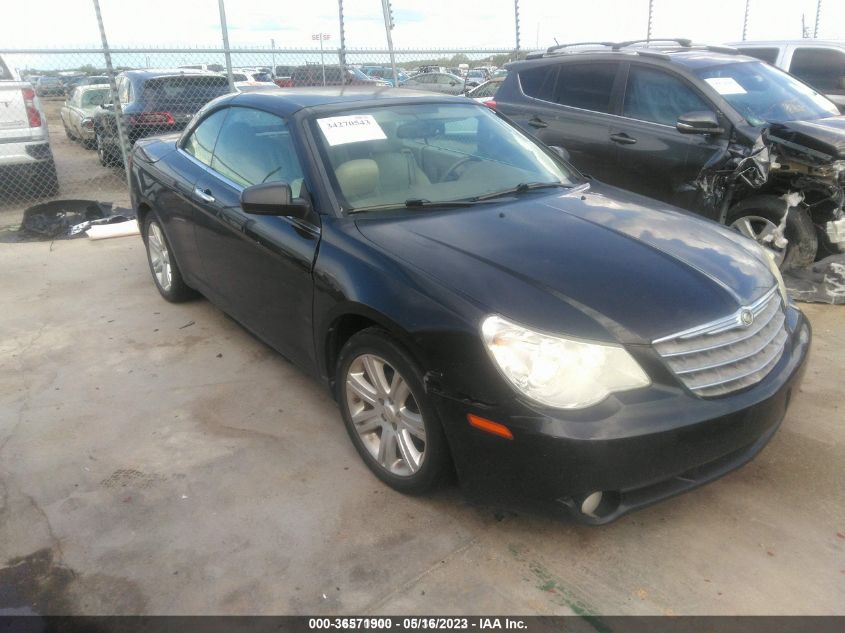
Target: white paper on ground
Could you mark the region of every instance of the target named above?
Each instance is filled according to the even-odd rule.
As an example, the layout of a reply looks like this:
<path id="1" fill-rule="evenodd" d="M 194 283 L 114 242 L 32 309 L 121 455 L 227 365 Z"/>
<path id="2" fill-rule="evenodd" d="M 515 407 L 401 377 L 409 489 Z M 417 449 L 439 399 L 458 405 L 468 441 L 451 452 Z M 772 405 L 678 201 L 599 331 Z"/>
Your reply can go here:
<path id="1" fill-rule="evenodd" d="M 123 222 L 110 224 L 94 225 L 87 230 L 86 234 L 90 239 L 94 240 L 135 235 L 139 235 L 141 233 L 136 219 Z"/>
<path id="2" fill-rule="evenodd" d="M 709 84 L 721 95 L 746 94 L 747 91 L 732 77 L 716 77 L 704 79 Z"/>
<path id="3" fill-rule="evenodd" d="M 384 132 L 372 115 L 350 115 L 334 117 L 322 118 L 317 120 L 318 124 L 330 146 L 334 146 L 348 143 L 386 139 Z"/>

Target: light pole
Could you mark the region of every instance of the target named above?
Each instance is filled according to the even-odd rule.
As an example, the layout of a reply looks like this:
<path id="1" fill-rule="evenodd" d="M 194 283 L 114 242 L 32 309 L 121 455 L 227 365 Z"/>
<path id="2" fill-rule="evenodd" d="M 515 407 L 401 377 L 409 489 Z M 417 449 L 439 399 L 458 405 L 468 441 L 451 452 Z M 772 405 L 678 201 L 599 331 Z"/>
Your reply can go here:
<path id="1" fill-rule="evenodd" d="M 817 5 L 815 19 L 813 35 L 814 39 L 818 37 L 819 23 L 820 19 L 820 15 L 822 0 L 817 0 Z"/>

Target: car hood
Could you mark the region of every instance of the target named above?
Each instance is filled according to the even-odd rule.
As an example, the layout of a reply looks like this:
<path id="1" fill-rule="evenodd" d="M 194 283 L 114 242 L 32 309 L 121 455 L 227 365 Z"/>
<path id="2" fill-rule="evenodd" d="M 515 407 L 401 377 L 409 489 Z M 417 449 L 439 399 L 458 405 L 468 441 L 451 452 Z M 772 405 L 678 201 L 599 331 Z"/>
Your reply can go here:
<path id="1" fill-rule="evenodd" d="M 782 139 L 828 155 L 833 159 L 838 160 L 845 159 L 845 116 L 834 116 L 810 121 L 794 121 L 772 124 L 769 128 L 769 138 L 775 141 Z"/>
<path id="2" fill-rule="evenodd" d="M 483 311 L 494 312 L 520 323 L 546 331 L 571 333 L 584 338 L 641 344 L 732 314 L 741 306 L 750 304 L 777 283 L 756 246 L 749 240 L 713 222 L 697 218 L 651 200 L 604 185 L 594 184 L 560 193 L 530 192 L 509 201 L 447 211 L 431 209 L 386 216 L 361 216 L 355 221 L 360 232 L 384 251 L 436 278 L 439 282 L 475 302 Z"/>

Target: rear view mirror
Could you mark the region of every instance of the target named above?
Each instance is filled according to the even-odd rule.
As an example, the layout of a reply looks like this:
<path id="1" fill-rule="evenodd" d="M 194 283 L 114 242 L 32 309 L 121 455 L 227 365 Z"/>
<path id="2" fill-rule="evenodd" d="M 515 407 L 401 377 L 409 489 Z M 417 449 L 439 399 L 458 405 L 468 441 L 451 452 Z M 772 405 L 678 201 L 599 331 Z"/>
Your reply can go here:
<path id="1" fill-rule="evenodd" d="M 241 208 L 248 213 L 258 215 L 288 216 L 300 219 L 305 219 L 310 211 L 310 207 L 306 201 L 300 198 L 292 198 L 290 185 L 285 182 L 273 182 L 250 186 L 241 192 Z"/>
<path id="2" fill-rule="evenodd" d="M 724 130 L 720 126 L 717 117 L 711 110 L 689 112 L 678 117 L 675 128 L 682 134 L 721 134 Z"/>

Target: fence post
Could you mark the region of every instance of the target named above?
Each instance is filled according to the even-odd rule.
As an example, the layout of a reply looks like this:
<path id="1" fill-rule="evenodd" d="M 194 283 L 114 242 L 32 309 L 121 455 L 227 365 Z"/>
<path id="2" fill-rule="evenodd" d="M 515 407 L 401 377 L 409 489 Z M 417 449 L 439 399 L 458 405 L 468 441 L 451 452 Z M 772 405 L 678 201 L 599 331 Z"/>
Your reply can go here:
<path id="1" fill-rule="evenodd" d="M 225 11 L 224 0 L 218 0 L 219 11 L 222 36 L 224 48 L 224 53 L 230 92 L 235 92 L 234 82 L 232 69 L 231 56 L 228 35 L 227 23 Z"/>
<path id="2" fill-rule="evenodd" d="M 747 38 L 747 29 L 749 17 L 749 10 L 750 0 L 746 0 L 745 7 L 744 17 L 742 31 L 742 41 L 745 41 Z"/>
<path id="3" fill-rule="evenodd" d="M 340 39 L 339 62 L 342 68 L 346 68 L 346 56 L 345 33 L 343 6 L 343 0 L 338 0 L 339 19 Z"/>
<path id="4" fill-rule="evenodd" d="M 399 87 L 395 58 L 392 39 L 392 31 L 394 24 L 392 12 L 392 8 L 390 4 L 390 0 L 382 0 L 382 5 L 385 24 L 387 42 L 388 46 L 393 78 L 393 87 Z"/>
<path id="5" fill-rule="evenodd" d="M 127 158 L 128 149 L 128 143 L 123 126 L 123 112 L 117 90 L 114 70 L 109 47 L 102 17 L 99 0 L 93 0 L 94 7 L 102 44 L 102 50 L 105 60 L 115 118 L 122 161 L 127 181 L 127 186 L 130 186 L 130 177 Z"/>

